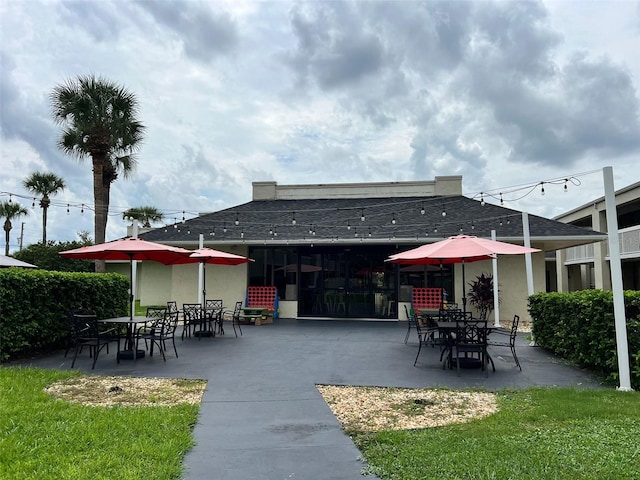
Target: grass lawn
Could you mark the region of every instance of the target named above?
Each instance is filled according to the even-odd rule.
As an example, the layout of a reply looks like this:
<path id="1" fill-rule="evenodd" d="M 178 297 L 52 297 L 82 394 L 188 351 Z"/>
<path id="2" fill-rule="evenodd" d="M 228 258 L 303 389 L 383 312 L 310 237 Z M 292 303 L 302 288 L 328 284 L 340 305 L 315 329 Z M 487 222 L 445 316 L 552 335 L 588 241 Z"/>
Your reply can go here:
<path id="1" fill-rule="evenodd" d="M 193 444 L 192 430 L 197 418 L 198 406 L 185 404 L 174 406 L 126 407 L 89 407 L 52 398 L 43 389 L 54 382 L 80 375 L 76 372 L 0 367 L 0 478 L 16 480 L 109 479 L 152 479 L 156 480 L 180 478 L 182 471 L 182 458 Z"/>
<path id="2" fill-rule="evenodd" d="M 373 433 L 349 432 L 368 464 L 366 472 L 375 474 L 384 479 L 412 480 L 416 479 L 500 479 L 640 479 L 640 394 L 636 392 L 536 388 L 518 391 L 505 391 L 498 393 L 499 412 L 485 418 L 466 423 L 418 430 L 384 431 Z"/>

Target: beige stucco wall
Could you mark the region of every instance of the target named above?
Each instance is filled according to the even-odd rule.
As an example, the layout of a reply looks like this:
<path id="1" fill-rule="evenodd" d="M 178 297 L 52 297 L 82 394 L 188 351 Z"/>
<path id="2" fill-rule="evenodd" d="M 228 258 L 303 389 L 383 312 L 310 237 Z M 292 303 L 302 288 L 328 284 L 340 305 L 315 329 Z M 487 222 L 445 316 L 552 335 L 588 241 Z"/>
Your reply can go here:
<path id="1" fill-rule="evenodd" d="M 527 308 L 528 290 L 524 255 L 503 255 L 498 257 L 498 286 L 500 298 L 500 321 L 512 319 L 514 314 L 518 314 L 522 320 L 529 317 Z M 545 258 L 543 252 L 532 254 L 534 293 L 546 291 L 545 270 Z M 469 289 L 468 284 L 473 281 L 482 273 L 493 274 L 492 260 L 465 264 L 465 278 L 467 285 L 467 292 Z M 455 265 L 455 271 L 454 276 L 455 280 L 456 298 L 448 300 L 457 302 L 462 309 L 462 265 Z M 474 311 L 473 307 L 467 302 L 467 310 Z M 488 319 L 494 321 L 494 312 L 492 312 Z"/>

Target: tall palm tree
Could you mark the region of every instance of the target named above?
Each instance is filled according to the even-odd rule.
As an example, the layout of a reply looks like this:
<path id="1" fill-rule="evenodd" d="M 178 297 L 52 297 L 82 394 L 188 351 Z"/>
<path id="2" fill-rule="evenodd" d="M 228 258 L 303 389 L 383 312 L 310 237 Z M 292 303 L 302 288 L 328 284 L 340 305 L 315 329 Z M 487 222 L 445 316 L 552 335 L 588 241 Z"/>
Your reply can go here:
<path id="1" fill-rule="evenodd" d="M 97 244 L 104 243 L 105 239 L 110 197 L 110 187 L 120 174 L 126 177 L 132 173 L 136 164 L 135 155 L 141 143 L 145 127 L 137 120 L 138 104 L 136 97 L 124 88 L 103 78 L 90 75 L 68 80 L 64 83 L 55 87 L 51 95 L 54 119 L 64 128 L 58 145 L 64 152 L 74 155 L 81 161 L 88 157 L 92 160 L 95 211 L 94 226 L 94 237 Z M 104 272 L 104 262 L 96 261 L 96 272 Z"/>
<path id="2" fill-rule="evenodd" d="M 0 218 L 5 218 L 4 226 L 5 236 L 5 255 L 9 255 L 10 236 L 10 232 L 12 228 L 12 223 L 11 221 L 23 215 L 28 215 L 29 211 L 18 203 L 8 201 L 0 202 Z"/>
<path id="3" fill-rule="evenodd" d="M 23 184 L 26 189 L 31 192 L 42 196 L 39 203 L 43 211 L 42 216 L 42 225 L 43 229 L 42 244 L 46 246 L 47 212 L 51 203 L 50 199 L 50 195 L 54 195 L 65 189 L 66 185 L 62 178 L 52 173 L 40 172 L 34 172 L 24 180 Z"/>
<path id="4" fill-rule="evenodd" d="M 159 222 L 163 220 L 164 216 L 162 212 L 156 208 L 151 206 L 145 206 L 141 207 L 134 207 L 129 209 L 123 213 L 123 219 L 129 218 L 138 220 L 144 228 L 151 228 L 151 223 Z"/>

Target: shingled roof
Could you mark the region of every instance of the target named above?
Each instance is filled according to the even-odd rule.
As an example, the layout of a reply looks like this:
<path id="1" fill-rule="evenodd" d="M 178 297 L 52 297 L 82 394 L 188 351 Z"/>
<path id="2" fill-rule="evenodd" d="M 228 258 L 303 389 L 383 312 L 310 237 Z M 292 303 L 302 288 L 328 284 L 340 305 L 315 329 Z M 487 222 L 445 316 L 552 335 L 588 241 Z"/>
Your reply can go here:
<path id="1" fill-rule="evenodd" d="M 492 230 L 496 230 L 497 240 L 523 244 L 522 212 L 504 207 L 478 201 L 460 195 L 420 197 L 306 199 L 284 200 L 256 200 L 217 212 L 207 213 L 186 221 L 154 229 L 139 236 L 147 240 L 182 246 L 197 245 L 201 233 L 207 246 L 229 244 L 268 245 L 350 244 L 365 242 L 369 244 L 413 244 L 434 242 L 453 235 L 464 234 L 490 238 Z M 531 245 L 546 251 L 605 240 L 606 234 L 534 215 L 528 215 Z"/>

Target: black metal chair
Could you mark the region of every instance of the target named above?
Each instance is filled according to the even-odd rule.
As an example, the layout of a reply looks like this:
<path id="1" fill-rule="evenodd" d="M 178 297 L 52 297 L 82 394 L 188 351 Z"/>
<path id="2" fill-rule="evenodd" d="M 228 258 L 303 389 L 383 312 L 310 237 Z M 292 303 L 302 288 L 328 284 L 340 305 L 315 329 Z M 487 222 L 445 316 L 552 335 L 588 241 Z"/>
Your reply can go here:
<path id="1" fill-rule="evenodd" d="M 416 318 L 414 314 L 409 312 L 409 310 L 406 305 L 404 305 L 404 309 L 407 317 L 407 331 L 405 336 L 404 343 L 407 344 L 412 328 L 415 329 L 416 327 Z"/>
<path id="2" fill-rule="evenodd" d="M 223 303 L 223 299 L 213 299 L 209 300 L 205 300 L 205 315 L 211 331 L 216 332 L 223 334 L 224 330 L 222 325 Z"/>
<path id="3" fill-rule="evenodd" d="M 196 327 L 199 327 L 201 331 L 206 323 L 206 320 L 203 315 L 203 309 L 201 304 L 197 303 L 198 304 L 183 304 L 183 329 L 181 337 L 184 340 L 185 335 L 190 337 L 192 333 L 196 331 Z"/>
<path id="4" fill-rule="evenodd" d="M 89 347 L 90 357 L 93 357 L 92 369 L 94 369 L 101 350 L 106 347 L 108 354 L 108 345 L 115 340 L 117 343 L 117 351 L 120 351 L 120 335 L 118 329 L 114 328 L 103 330 L 98 322 L 97 316 L 93 314 L 81 314 L 73 313 L 73 340 L 75 347 L 74 357 L 71 366 L 73 368 L 78 355 L 84 347 Z M 116 354 L 117 363 L 119 363 L 119 356 Z"/>
<path id="5" fill-rule="evenodd" d="M 496 328 L 492 328 L 487 341 L 488 346 L 493 347 L 509 347 L 518 368 L 523 371 L 516 353 L 515 344 L 520 317 L 518 315 L 514 315 L 513 322 L 510 330 Z M 495 366 L 493 360 L 489 356 L 494 372 L 495 370 Z"/>
<path id="6" fill-rule="evenodd" d="M 486 378 L 488 375 L 487 364 L 490 360 L 487 350 L 487 320 L 458 320 L 456 323 L 456 329 L 453 337 L 448 359 L 450 367 L 455 360 L 458 376 L 460 376 L 460 369 L 462 363 L 480 362 L 480 366 L 483 370 Z M 476 360 L 475 355 L 478 356 Z"/>
<path id="7" fill-rule="evenodd" d="M 173 345 L 174 351 L 177 359 L 178 355 L 175 340 L 175 334 L 179 319 L 179 313 L 177 310 L 172 312 L 165 311 L 162 317 L 151 326 L 147 326 L 143 327 L 144 330 L 138 333 L 137 342 L 141 339 L 145 340 L 145 344 L 149 341 L 151 345 L 150 348 L 150 356 L 153 356 L 153 345 L 157 345 L 166 363 L 166 341 L 171 340 Z"/>
<path id="8" fill-rule="evenodd" d="M 448 339 L 440 336 L 440 332 L 436 320 L 428 314 L 418 315 L 413 314 L 414 319 L 413 319 L 418 337 L 419 343 L 418 351 L 414 363 L 415 367 L 423 345 L 432 347 L 439 346 L 441 349 L 441 361 L 446 349 L 448 346 Z"/>
<path id="9" fill-rule="evenodd" d="M 237 301 L 234 306 L 234 310 L 224 310 L 221 314 L 221 327 L 224 322 L 231 322 L 236 338 L 237 336 L 236 325 L 240 331 L 240 335 L 242 335 L 242 329 L 240 323 L 240 317 L 242 306 L 242 301 Z M 224 334 L 224 328 L 221 329 L 221 334 Z"/>

